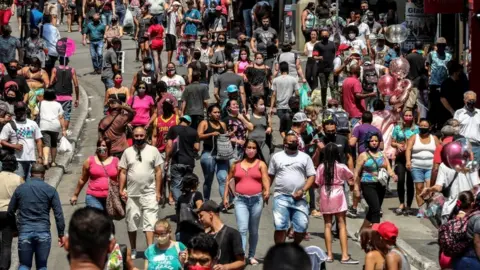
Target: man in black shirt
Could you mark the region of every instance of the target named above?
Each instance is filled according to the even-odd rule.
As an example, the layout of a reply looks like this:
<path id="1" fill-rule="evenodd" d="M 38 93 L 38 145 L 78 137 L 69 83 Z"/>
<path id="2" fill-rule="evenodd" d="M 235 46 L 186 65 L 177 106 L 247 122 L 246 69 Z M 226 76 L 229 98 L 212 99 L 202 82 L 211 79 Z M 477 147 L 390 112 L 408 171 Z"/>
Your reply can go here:
<path id="1" fill-rule="evenodd" d="M 334 42 L 329 40 L 329 30 L 322 30 L 320 34 L 320 41 L 315 44 L 313 51 L 313 56 L 316 61 L 316 66 L 317 70 L 313 73 L 319 77 L 321 86 L 321 93 L 322 103 L 325 108 L 326 105 L 327 89 L 329 85 L 332 92 L 332 98 L 339 99 L 341 98 L 338 91 L 334 86 L 333 62 L 335 58 L 336 51 Z"/>
<path id="2" fill-rule="evenodd" d="M 190 116 L 186 115 L 180 118 L 180 124 L 169 129 L 169 130 L 166 136 L 167 143 L 166 148 L 166 155 L 165 164 L 168 164 L 171 159 L 170 171 L 171 179 L 171 191 L 176 202 L 182 193 L 182 180 L 185 175 L 192 172 L 195 166 L 195 157 L 200 148 L 199 139 L 197 131 L 190 127 L 192 120 Z"/>
<path id="3" fill-rule="evenodd" d="M 464 99 L 463 95 L 468 89 L 468 79 L 466 79 L 463 73 L 463 66 L 456 62 L 452 61 L 447 64 L 449 71 L 449 77 L 442 82 L 440 93 L 440 101 L 442 104 L 438 118 L 438 122 L 442 127 L 445 122 L 453 117 L 456 110 L 464 107 Z"/>
<path id="4" fill-rule="evenodd" d="M 207 65 L 200 61 L 201 55 L 201 54 L 200 50 L 196 49 L 195 48 L 193 55 L 193 59 L 191 62 L 188 66 L 188 83 L 192 83 L 193 81 L 192 77 L 193 71 L 198 71 L 200 74 L 199 83 L 205 84 L 208 86 L 209 81 L 208 74 L 208 69 Z"/>
<path id="5" fill-rule="evenodd" d="M 135 74 L 133 78 L 132 84 L 130 90 L 130 95 L 133 96 L 136 88 L 141 81 L 145 82 L 147 86 L 147 94 L 151 96 L 154 100 L 156 100 L 156 96 L 155 85 L 157 84 L 158 78 L 156 74 L 152 69 L 153 69 L 153 59 L 149 57 L 147 57 L 143 59 L 143 65 L 142 69 Z"/>
<path id="6" fill-rule="evenodd" d="M 208 200 L 198 209 L 199 219 L 206 229 L 209 230 L 208 234 L 213 235 L 220 248 L 220 252 L 217 265 L 215 266 L 224 266 L 219 269 L 242 269 L 245 265 L 244 251 L 242 245 L 242 241 L 240 233 L 237 230 L 226 225 L 222 222 L 219 216 L 221 207 L 216 203 L 214 201 Z"/>
<path id="7" fill-rule="evenodd" d="M 423 48 L 424 44 L 420 41 L 415 41 L 415 49 L 411 53 L 406 56 L 407 61 L 408 61 L 410 66 L 409 73 L 407 78 L 412 81 L 412 85 L 418 89 L 419 93 L 418 99 L 424 107 L 429 107 L 426 99 L 422 98 L 428 94 L 425 93 L 428 87 L 428 74 L 427 70 L 425 66 L 425 59 L 423 56 Z"/>
<path id="8" fill-rule="evenodd" d="M 17 74 L 18 70 L 20 69 L 18 60 L 13 60 L 11 61 L 10 61 L 7 67 L 7 72 L 8 74 L 3 77 L 0 82 L 0 93 L 5 94 L 5 84 L 10 81 L 14 81 L 18 86 L 18 90 L 21 95 L 17 95 L 17 100 L 15 101 L 23 101 L 24 97 L 24 95 L 28 94 L 29 90 L 29 88 L 26 79 L 22 76 Z"/>

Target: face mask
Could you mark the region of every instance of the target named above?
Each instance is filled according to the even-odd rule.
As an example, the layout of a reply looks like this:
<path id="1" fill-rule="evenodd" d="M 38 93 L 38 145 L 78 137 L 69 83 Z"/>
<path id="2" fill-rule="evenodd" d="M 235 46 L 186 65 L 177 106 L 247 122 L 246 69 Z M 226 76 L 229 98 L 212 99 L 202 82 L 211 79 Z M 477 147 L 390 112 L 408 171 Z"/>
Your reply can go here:
<path id="1" fill-rule="evenodd" d="M 160 245 L 162 245 L 168 243 L 170 240 L 169 236 L 164 236 L 166 237 L 158 237 L 157 240 Z"/>
<path id="2" fill-rule="evenodd" d="M 241 60 L 245 60 L 243 61 L 247 60 L 247 55 L 241 55 Z"/>
<path id="3" fill-rule="evenodd" d="M 251 149 L 246 149 L 245 152 L 249 159 L 250 158 L 254 158 L 257 153 L 257 150 Z"/>
<path id="4" fill-rule="evenodd" d="M 246 43 L 246 40 L 238 40 L 238 44 L 243 45 Z"/>
<path id="5" fill-rule="evenodd" d="M 226 44 L 226 41 L 224 40 L 222 41 L 217 41 L 218 45 L 221 45 L 222 46 Z"/>
<path id="6" fill-rule="evenodd" d="M 146 71 L 150 71 L 152 69 L 152 65 L 150 64 L 146 64 L 145 63 L 144 68 Z"/>
<path id="7" fill-rule="evenodd" d="M 257 65 L 262 65 L 263 64 L 263 60 L 262 59 L 258 59 L 255 61 Z"/>
<path id="8" fill-rule="evenodd" d="M 100 23 L 100 20 L 95 20 L 97 19 L 93 20 L 93 22 L 96 26 L 97 25 Z"/>
<path id="9" fill-rule="evenodd" d="M 257 108 L 258 111 L 260 112 L 264 112 L 265 110 L 265 105 L 259 105 Z"/>
<path id="10" fill-rule="evenodd" d="M 107 147 L 97 147 L 97 153 L 100 155 L 105 155 L 107 152 Z"/>
<path id="11" fill-rule="evenodd" d="M 208 46 L 208 41 L 206 42 L 201 42 L 201 45 L 204 47 Z"/>
<path id="12" fill-rule="evenodd" d="M 374 17 L 368 17 L 368 21 L 373 22 L 374 21 Z"/>
<path id="13" fill-rule="evenodd" d="M 6 96 L 5 99 L 8 103 L 11 103 L 15 101 L 16 99 L 16 97 L 14 97 Z"/>
<path id="14" fill-rule="evenodd" d="M 146 140 L 144 139 L 135 139 L 134 138 L 133 143 L 138 146 L 143 146 L 145 144 Z"/>
<path id="15" fill-rule="evenodd" d="M 140 96 L 141 96 L 145 95 L 146 91 L 146 89 L 138 89 L 137 91 Z"/>
<path id="16" fill-rule="evenodd" d="M 298 143 L 296 142 L 293 143 L 285 144 L 284 147 L 289 150 L 292 151 L 297 151 L 298 149 Z"/>
<path id="17" fill-rule="evenodd" d="M 115 83 L 119 85 L 123 82 L 123 79 L 115 79 Z"/>
<path id="18" fill-rule="evenodd" d="M 170 76 L 172 76 L 177 72 L 174 70 L 167 70 L 167 74 Z"/>
<path id="19" fill-rule="evenodd" d="M 27 117 L 27 114 L 22 112 L 23 113 L 15 113 L 16 120 L 21 121 L 25 121 Z"/>
<path id="20" fill-rule="evenodd" d="M 428 134 L 429 132 L 429 128 L 419 128 L 420 135 L 421 134 Z"/>
<path id="21" fill-rule="evenodd" d="M 262 26 L 264 30 L 267 30 L 270 26 L 269 22 L 268 24 L 263 24 Z"/>
<path id="22" fill-rule="evenodd" d="M 336 133 L 332 132 L 328 133 L 325 133 L 325 137 L 329 140 L 327 141 L 334 142 L 336 138 Z"/>
<path id="23" fill-rule="evenodd" d="M 186 269 L 191 270 L 209 270 L 213 269 L 211 267 L 207 267 L 198 265 L 194 265 L 192 266 L 187 266 Z"/>
<path id="24" fill-rule="evenodd" d="M 8 67 L 7 72 L 10 76 L 14 76 L 17 75 L 17 68 L 15 67 Z"/>
<path id="25" fill-rule="evenodd" d="M 36 32 L 32 32 L 31 35 L 33 37 L 37 37 L 38 35 L 38 33 Z"/>
<path id="26" fill-rule="evenodd" d="M 327 42 L 329 39 L 329 37 L 327 36 L 323 36 L 321 37 L 323 42 Z"/>
<path id="27" fill-rule="evenodd" d="M 356 34 L 354 33 L 350 33 L 348 36 L 350 40 L 352 40 L 356 38 Z"/>
<path id="28" fill-rule="evenodd" d="M 475 105 L 476 101 L 468 101 L 466 105 L 468 110 L 471 111 L 473 111 L 475 109 Z"/>

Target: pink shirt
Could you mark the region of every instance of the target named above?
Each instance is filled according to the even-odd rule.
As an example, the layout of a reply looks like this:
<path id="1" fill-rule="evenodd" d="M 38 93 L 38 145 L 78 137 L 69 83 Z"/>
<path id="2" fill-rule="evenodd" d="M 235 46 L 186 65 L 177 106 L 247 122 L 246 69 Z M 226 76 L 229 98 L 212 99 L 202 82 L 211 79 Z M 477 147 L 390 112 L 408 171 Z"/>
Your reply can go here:
<path id="1" fill-rule="evenodd" d="M 133 119 L 130 124 L 133 126 L 143 126 L 148 124 L 150 120 L 150 109 L 154 104 L 153 98 L 149 95 L 145 95 L 142 99 L 138 96 L 130 97 L 126 104 L 128 104 L 134 109 L 136 113 Z M 133 102 L 133 107 L 132 105 Z"/>
<path id="2" fill-rule="evenodd" d="M 238 64 L 238 73 L 236 74 L 243 75 L 245 71 L 249 65 L 250 63 L 247 61 L 239 61 Z"/>
<path id="3" fill-rule="evenodd" d="M 343 88 L 343 102 L 344 110 L 348 113 L 350 118 L 361 118 L 362 114 L 366 108 L 364 99 L 356 99 L 355 94 L 363 92 L 362 86 L 358 78 L 354 77 L 349 77 L 344 80 L 342 88 Z"/>
<path id="4" fill-rule="evenodd" d="M 249 196 L 258 194 L 262 192 L 262 177 L 259 166 L 260 161 L 256 161 L 256 164 L 252 167 L 246 170 L 241 167 L 241 162 L 238 162 L 235 166 L 235 172 L 234 176 L 235 182 L 235 189 L 236 193 L 243 195 L 249 195 Z"/>
<path id="5" fill-rule="evenodd" d="M 89 162 L 89 173 L 90 177 L 88 183 L 87 194 L 99 198 L 105 198 L 108 196 L 109 184 L 109 180 L 117 181 L 118 171 L 118 158 L 114 157 L 110 163 L 110 164 L 103 166 L 96 163 L 95 156 L 90 156 L 88 160 Z"/>
<path id="6" fill-rule="evenodd" d="M 332 182 L 329 192 L 325 184 L 324 171 L 324 164 L 320 164 L 317 169 L 315 183 L 319 186 L 318 190 L 319 194 L 319 211 L 323 214 L 332 214 L 339 213 L 343 212 L 347 210 L 347 204 L 345 195 L 344 190 L 344 182 L 353 177 L 353 174 L 346 165 L 336 162 L 335 164 L 333 184 Z"/>
<path id="7" fill-rule="evenodd" d="M 393 112 L 389 110 L 385 110 L 381 111 L 373 111 L 373 118 L 372 125 L 379 129 L 382 134 L 384 145 L 384 152 L 386 156 L 390 159 L 395 159 L 396 153 L 396 149 L 391 146 L 393 129 L 399 120 L 399 114 Z"/>

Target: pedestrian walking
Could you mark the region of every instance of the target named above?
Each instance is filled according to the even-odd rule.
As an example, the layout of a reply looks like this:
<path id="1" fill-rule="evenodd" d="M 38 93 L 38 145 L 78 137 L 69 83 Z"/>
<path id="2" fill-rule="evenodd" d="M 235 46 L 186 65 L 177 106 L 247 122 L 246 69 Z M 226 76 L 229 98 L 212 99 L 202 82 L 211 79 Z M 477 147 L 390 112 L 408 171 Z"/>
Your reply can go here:
<path id="1" fill-rule="evenodd" d="M 163 68 L 161 56 L 162 51 L 164 46 L 164 41 L 163 43 L 165 29 L 164 28 L 161 21 L 158 20 L 159 16 L 154 16 L 151 21 L 151 25 L 149 27 L 147 31 L 150 43 L 151 43 L 150 47 L 152 54 L 153 60 L 154 58 L 155 68 L 156 72 L 159 77 L 163 74 Z"/>
<path id="2" fill-rule="evenodd" d="M 202 193 L 198 191 L 199 180 L 198 176 L 193 173 L 186 173 L 182 180 L 182 187 L 181 191 L 182 193 L 175 204 L 176 216 L 178 222 L 176 232 L 176 240 L 185 243 L 189 243 L 191 239 L 200 234 L 204 232 L 203 227 L 197 225 L 199 224 L 193 224 L 192 221 L 187 220 L 183 223 L 180 219 L 180 212 L 182 208 L 182 205 L 187 204 L 188 207 L 194 211 L 200 208 L 204 201 Z"/>
<path id="3" fill-rule="evenodd" d="M 87 23 L 84 31 L 82 43 L 85 47 L 87 43 L 87 35 L 90 43 L 90 53 L 92 61 L 93 68 L 94 70 L 93 74 L 102 74 L 103 55 L 104 39 L 106 26 L 101 22 L 100 18 L 100 14 L 95 13 L 91 22 Z"/>
<path id="4" fill-rule="evenodd" d="M 158 81 L 157 75 L 153 69 L 153 60 L 149 57 L 147 57 L 142 60 L 143 64 L 141 70 L 136 73 L 133 78 L 131 87 L 130 88 L 130 96 L 133 96 L 136 89 L 141 82 L 143 82 L 147 85 L 147 89 L 146 93 L 151 96 L 155 101 L 156 95 L 155 86 Z"/>
<path id="5" fill-rule="evenodd" d="M 208 102 L 210 98 L 208 86 L 200 83 L 200 77 L 201 73 L 196 70 L 192 72 L 192 82 L 187 86 L 182 94 L 182 110 L 181 115 L 186 115 L 190 116 L 192 120 L 191 127 L 196 130 L 200 122 L 204 120 L 204 111 L 208 106 Z"/>
<path id="6" fill-rule="evenodd" d="M 164 81 L 167 85 L 167 92 L 173 95 L 175 98 L 178 104 L 178 109 L 182 109 L 182 95 L 186 85 L 185 80 L 181 75 L 177 74 L 176 66 L 173 62 L 169 62 L 166 67 L 166 75 L 161 78 L 161 81 Z"/>
<path id="7" fill-rule="evenodd" d="M 101 79 L 105 86 L 105 91 L 115 86 L 113 79 L 116 72 L 121 72 L 121 68 L 119 65 L 117 51 L 119 51 L 121 47 L 121 40 L 115 36 L 111 41 L 107 41 L 107 49 L 103 55 L 103 59 L 101 75 Z"/>
<path id="8" fill-rule="evenodd" d="M 147 85 L 145 82 L 141 82 L 137 85 L 135 94 L 127 100 L 127 104 L 135 111 L 135 115 L 130 123 L 128 124 L 130 129 L 132 130 L 137 127 L 142 127 L 148 130 L 153 126 L 154 118 L 152 117 L 155 111 L 155 106 L 153 98 L 149 95 L 147 95 Z"/>
<path id="9" fill-rule="evenodd" d="M 260 148 L 258 150 L 262 155 L 264 159 L 264 162 L 268 163 L 270 159 L 270 155 L 273 137 L 272 134 L 272 120 L 266 112 L 265 103 L 263 97 L 252 97 L 251 101 L 252 105 L 252 111 L 250 115 L 246 115 L 247 120 L 252 124 L 248 125 L 251 129 L 248 130 L 248 139 L 253 139 L 258 143 Z"/>
<path id="10" fill-rule="evenodd" d="M 110 88 L 106 91 L 105 96 L 104 105 L 106 110 L 108 110 L 108 104 L 110 100 L 114 99 L 118 100 L 122 103 L 126 103 L 130 98 L 130 91 L 127 87 L 122 85 L 123 81 L 123 77 L 121 73 L 122 72 L 116 72 L 114 76 L 113 75 L 113 80 L 114 86 Z"/>
<path id="11" fill-rule="evenodd" d="M 141 13 L 138 17 L 134 17 L 135 26 L 136 30 L 135 34 L 134 39 L 138 44 L 141 54 L 141 58 L 142 60 L 146 58 L 150 55 L 150 47 L 148 34 L 148 30 L 152 22 L 153 16 L 150 14 L 149 9 L 150 4 L 147 1 L 141 8 Z"/>

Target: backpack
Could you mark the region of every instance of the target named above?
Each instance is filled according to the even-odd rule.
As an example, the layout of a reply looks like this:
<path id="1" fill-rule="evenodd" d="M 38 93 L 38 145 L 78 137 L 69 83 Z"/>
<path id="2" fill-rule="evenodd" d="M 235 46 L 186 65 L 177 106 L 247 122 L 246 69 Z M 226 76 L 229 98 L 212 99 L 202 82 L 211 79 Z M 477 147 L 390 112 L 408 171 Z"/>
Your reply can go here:
<path id="1" fill-rule="evenodd" d="M 349 133 L 350 129 L 349 117 L 347 112 L 343 111 L 333 111 L 326 109 L 323 115 L 323 121 L 330 119 L 331 119 L 336 123 L 336 127 L 337 133 L 342 134 L 344 134 Z"/>
<path id="2" fill-rule="evenodd" d="M 363 68 L 362 87 L 365 92 L 373 92 L 374 88 L 378 81 L 378 75 L 375 69 L 375 65 L 369 62 L 365 62 L 367 63 L 364 63 Z"/>
<path id="3" fill-rule="evenodd" d="M 472 244 L 472 239 L 467 235 L 467 230 L 469 219 L 475 216 L 475 218 L 479 218 L 480 211 L 475 211 L 462 218 L 456 219 L 452 219 L 448 221 L 444 224 L 439 227 L 438 241 L 440 248 L 444 254 L 450 257 L 457 257 L 462 255 Z"/>
<path id="4" fill-rule="evenodd" d="M 193 230 L 190 228 L 197 228 L 201 231 L 203 231 L 203 226 L 199 223 L 199 219 L 197 214 L 194 210 L 194 206 L 195 202 L 194 203 L 195 192 L 193 192 L 190 199 L 189 203 L 181 203 L 180 206 L 178 221 L 178 225 L 181 231 L 183 226 L 184 228 L 185 226 L 185 230 Z"/>
<path id="5" fill-rule="evenodd" d="M 234 151 L 230 137 L 226 134 L 222 134 L 218 135 L 216 146 L 217 146 L 216 151 L 217 151 L 216 158 L 218 160 L 229 160 L 233 158 L 234 156 Z"/>

